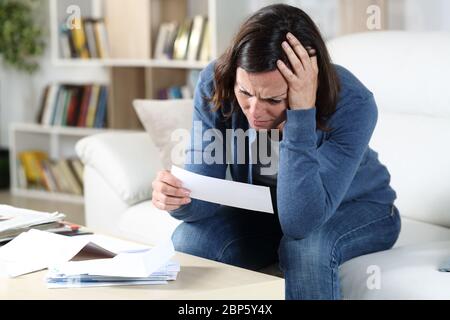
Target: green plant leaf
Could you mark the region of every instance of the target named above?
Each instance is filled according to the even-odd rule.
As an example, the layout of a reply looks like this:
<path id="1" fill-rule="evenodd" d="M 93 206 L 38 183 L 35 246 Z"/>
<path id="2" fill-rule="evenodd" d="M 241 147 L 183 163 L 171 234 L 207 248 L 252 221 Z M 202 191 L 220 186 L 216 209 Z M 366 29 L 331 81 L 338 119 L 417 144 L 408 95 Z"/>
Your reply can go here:
<path id="1" fill-rule="evenodd" d="M 18 69 L 19 70 L 26 71 L 31 73 L 37 70 L 38 66 L 36 60 L 44 51 L 45 47 L 45 43 L 43 39 L 43 31 L 42 26 L 37 25 L 33 16 L 33 12 L 32 8 L 43 0 L 0 0 L 0 53 L 5 63 Z"/>

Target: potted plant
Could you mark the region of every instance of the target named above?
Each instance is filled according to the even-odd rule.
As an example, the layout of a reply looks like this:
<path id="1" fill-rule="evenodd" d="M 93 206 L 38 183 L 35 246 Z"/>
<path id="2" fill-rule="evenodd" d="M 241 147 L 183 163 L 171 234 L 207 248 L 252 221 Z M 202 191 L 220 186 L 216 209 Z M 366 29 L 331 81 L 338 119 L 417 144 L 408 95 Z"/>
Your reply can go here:
<path id="1" fill-rule="evenodd" d="M 30 72 L 34 72 L 38 67 L 36 58 L 42 54 L 45 46 L 43 39 L 43 28 L 37 24 L 34 18 L 33 9 L 39 6 L 43 2 L 38 0 L 0 0 L 0 55 L 5 65 L 9 65 L 19 70 Z"/>
<path id="2" fill-rule="evenodd" d="M 3 95 L 1 91 L 2 86 L 6 79 L 1 79 L 2 72 L 3 67 L 10 67 L 23 72 L 32 73 L 37 70 L 38 66 L 37 58 L 43 53 L 45 46 L 43 39 L 43 29 L 36 21 L 34 17 L 34 13 L 37 8 L 42 5 L 42 0 L 0 0 L 0 112 L 2 107 L 2 101 Z M 0 188 L 4 188 L 9 186 L 9 161 L 8 150 L 0 148 Z"/>

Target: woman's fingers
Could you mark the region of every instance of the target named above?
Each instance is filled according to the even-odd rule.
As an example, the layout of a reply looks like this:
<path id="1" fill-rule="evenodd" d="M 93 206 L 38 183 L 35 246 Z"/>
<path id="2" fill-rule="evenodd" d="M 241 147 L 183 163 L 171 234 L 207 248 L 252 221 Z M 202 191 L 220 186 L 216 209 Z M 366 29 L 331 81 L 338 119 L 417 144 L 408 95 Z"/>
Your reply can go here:
<path id="1" fill-rule="evenodd" d="M 161 210 L 166 211 L 172 211 L 177 209 L 181 207 L 178 205 L 167 205 L 158 201 L 154 199 L 152 201 L 155 207 Z"/>
<path id="2" fill-rule="evenodd" d="M 189 190 L 182 188 L 176 188 L 172 186 L 160 181 L 156 181 L 153 185 L 153 189 L 164 194 L 175 197 L 185 197 L 190 195 L 190 194 Z"/>
<path id="3" fill-rule="evenodd" d="M 281 73 L 284 77 L 288 83 L 292 83 L 296 81 L 298 79 L 297 75 L 293 73 L 289 67 L 282 61 L 278 59 L 277 64 L 278 68 Z M 318 65 L 317 56 L 313 56 L 312 58 L 311 56 L 311 70 L 317 75 L 319 70 Z"/>
<path id="4" fill-rule="evenodd" d="M 288 58 L 291 65 L 294 70 L 292 71 L 282 62 L 278 62 L 279 69 L 288 81 L 291 81 L 295 79 L 294 77 L 299 76 L 305 71 L 307 72 L 316 71 L 312 58 L 316 59 L 315 60 L 315 65 L 317 66 L 316 50 L 310 47 L 305 48 L 301 43 L 295 36 L 290 33 L 287 33 L 286 37 L 288 41 L 283 41 L 282 46 Z"/>
<path id="5" fill-rule="evenodd" d="M 288 33 L 287 36 L 288 41 L 290 45 L 290 46 L 295 54 L 296 59 L 300 60 L 301 63 L 304 69 L 305 70 L 309 70 L 312 68 L 311 63 L 310 56 L 308 52 L 303 46 L 299 40 L 293 35 L 290 33 Z"/>
<path id="6" fill-rule="evenodd" d="M 176 197 L 169 196 L 155 190 L 153 191 L 152 200 L 153 204 L 159 209 L 169 211 L 177 209 L 184 205 L 190 204 L 191 200 L 191 199 L 187 197 L 184 198 Z"/>
<path id="7" fill-rule="evenodd" d="M 301 72 L 305 70 L 305 69 L 302 62 L 294 51 L 290 44 L 286 41 L 282 42 L 282 46 L 288 58 L 290 63 L 294 69 L 294 73 L 297 75 L 301 74 Z"/>
<path id="8" fill-rule="evenodd" d="M 157 180 L 161 181 L 167 184 L 177 188 L 181 188 L 182 186 L 182 182 L 174 176 L 168 171 L 165 170 L 160 172 L 157 178 Z"/>
<path id="9" fill-rule="evenodd" d="M 318 60 L 316 55 L 315 55 L 311 57 L 311 60 L 312 68 L 317 75 L 319 72 L 318 64 Z"/>
<path id="10" fill-rule="evenodd" d="M 286 65 L 283 61 L 279 60 L 277 62 L 278 68 L 281 73 L 288 83 L 291 83 L 296 80 L 297 77 L 296 76 Z"/>
<path id="11" fill-rule="evenodd" d="M 190 203 L 191 202 L 190 195 L 190 191 L 182 187 L 182 182 L 174 176 L 168 171 L 161 171 L 155 180 L 152 184 L 153 189 L 152 202 L 158 209 L 168 211 L 172 211 Z"/>
<path id="12" fill-rule="evenodd" d="M 316 50 L 308 46 L 309 47 L 305 47 L 305 48 L 307 51 L 310 57 L 312 57 L 316 56 Z"/>
<path id="13" fill-rule="evenodd" d="M 179 206 L 187 204 L 191 202 L 192 201 L 188 198 L 173 197 L 160 193 L 159 194 L 155 196 L 157 201 L 158 201 L 161 203 L 168 205 L 175 205 Z"/>

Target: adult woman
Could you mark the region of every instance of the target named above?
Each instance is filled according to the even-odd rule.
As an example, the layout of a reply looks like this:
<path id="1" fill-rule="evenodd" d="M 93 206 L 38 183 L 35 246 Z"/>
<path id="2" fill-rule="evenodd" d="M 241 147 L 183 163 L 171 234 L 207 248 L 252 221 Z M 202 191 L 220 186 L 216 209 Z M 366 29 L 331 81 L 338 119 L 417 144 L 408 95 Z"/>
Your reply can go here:
<path id="1" fill-rule="evenodd" d="M 352 258 L 369 253 L 391 248 L 397 239 L 400 229 L 400 215 L 394 204 L 396 193 L 390 186 L 390 174 L 378 160 L 378 155 L 368 145 L 377 120 L 377 108 L 372 94 L 350 72 L 339 66 L 332 65 L 324 42 L 314 22 L 300 9 L 285 5 L 275 5 L 261 9 L 245 22 L 227 52 L 203 71 L 196 91 L 194 120 L 202 123 L 203 130 L 214 129 L 224 133 L 226 129 L 278 129 L 282 135 L 276 174 L 262 174 L 264 166 L 260 161 L 229 165 L 233 179 L 240 182 L 262 184 L 272 188 L 276 212 L 274 216 L 189 199 L 189 191 L 182 188 L 181 182 L 168 172 L 161 172 L 154 182 L 153 202 L 159 209 L 167 210 L 176 218 L 184 221 L 173 234 L 176 250 L 255 270 L 279 260 L 286 279 L 286 299 L 341 299 L 338 272 L 339 265 Z M 188 161 L 186 169 L 200 174 L 225 179 L 227 161 L 211 164 Z M 188 160 L 203 155 L 208 146 L 191 143 Z M 254 140 L 251 136 L 244 152 L 251 157 Z"/>

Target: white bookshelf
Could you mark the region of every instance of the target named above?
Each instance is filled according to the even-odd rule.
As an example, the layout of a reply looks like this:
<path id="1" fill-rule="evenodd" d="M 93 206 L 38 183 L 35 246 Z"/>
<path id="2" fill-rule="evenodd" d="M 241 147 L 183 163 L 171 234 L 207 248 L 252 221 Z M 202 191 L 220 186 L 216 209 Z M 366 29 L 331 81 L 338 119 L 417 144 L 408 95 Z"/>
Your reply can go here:
<path id="1" fill-rule="evenodd" d="M 76 195 L 38 190 L 24 188 L 20 186 L 18 175 L 18 154 L 23 151 L 36 150 L 46 151 L 51 159 L 72 158 L 76 157 L 74 145 L 83 138 L 91 135 L 109 131 L 108 129 L 79 128 L 65 127 L 55 127 L 29 123 L 15 123 L 10 126 L 10 165 L 11 191 L 13 195 L 22 196 L 53 201 L 60 201 L 83 204 L 83 197 Z"/>
<path id="2" fill-rule="evenodd" d="M 18 160 L 18 154 L 23 151 L 38 150 L 46 152 L 51 159 L 68 158 L 75 156 L 75 150 L 73 147 L 76 142 L 85 136 L 95 133 L 101 132 L 103 130 L 67 128 L 43 126 L 36 124 L 21 123 L 11 124 L 10 131 L 10 165 L 11 191 L 13 195 L 41 199 L 61 201 L 73 203 L 83 203 L 83 197 L 76 195 L 43 191 L 23 188 L 19 183 Z"/>

